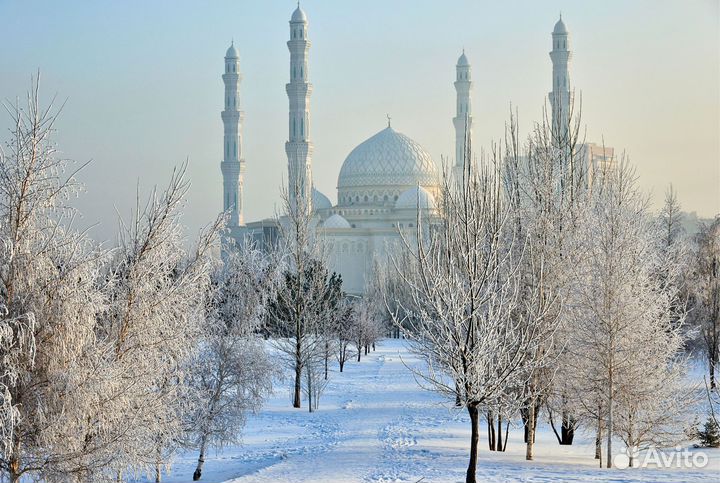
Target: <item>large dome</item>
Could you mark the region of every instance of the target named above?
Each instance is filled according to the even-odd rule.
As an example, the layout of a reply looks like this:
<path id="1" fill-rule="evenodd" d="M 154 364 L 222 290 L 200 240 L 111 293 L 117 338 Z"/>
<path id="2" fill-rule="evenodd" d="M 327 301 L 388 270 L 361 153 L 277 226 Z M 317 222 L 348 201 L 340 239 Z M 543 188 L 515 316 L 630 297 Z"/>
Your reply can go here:
<path id="1" fill-rule="evenodd" d="M 342 190 L 350 188 L 375 188 L 405 186 L 410 187 L 419 185 L 424 186 L 436 186 L 438 182 L 438 170 L 430 155 L 416 142 L 405 135 L 387 127 L 359 145 L 348 155 L 342 166 L 338 180 L 338 189 Z"/>

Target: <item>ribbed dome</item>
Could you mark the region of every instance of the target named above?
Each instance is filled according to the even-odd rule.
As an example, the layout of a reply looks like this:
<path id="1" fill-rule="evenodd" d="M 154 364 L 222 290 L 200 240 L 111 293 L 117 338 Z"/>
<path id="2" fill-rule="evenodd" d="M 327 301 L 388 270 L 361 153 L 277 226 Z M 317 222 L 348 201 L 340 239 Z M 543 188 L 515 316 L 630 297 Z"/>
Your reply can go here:
<path id="1" fill-rule="evenodd" d="M 345 218 L 338 214 L 334 214 L 327 219 L 323 224 L 323 228 L 329 229 L 342 228 L 351 228 L 350 224 Z"/>
<path id="2" fill-rule="evenodd" d="M 234 43 L 232 43 L 230 47 L 228 49 L 225 56 L 227 58 L 239 58 L 239 52 L 235 46 L 234 47 Z"/>
<path id="3" fill-rule="evenodd" d="M 561 15 L 560 18 L 556 24 L 555 25 L 553 30 L 553 34 L 567 34 L 568 32 L 566 27 L 562 19 Z"/>
<path id="4" fill-rule="evenodd" d="M 307 17 L 304 11 L 298 6 L 294 12 L 293 13 L 291 18 L 291 22 L 307 22 Z"/>
<path id="5" fill-rule="evenodd" d="M 352 150 L 343 163 L 338 180 L 338 190 L 353 187 L 372 187 L 428 185 L 435 186 L 438 182 L 438 173 L 437 168 L 431 157 L 419 144 L 408 137 L 388 127 L 365 141 Z"/>
<path id="6" fill-rule="evenodd" d="M 329 199 L 321 192 L 313 188 L 312 191 L 312 208 L 315 212 L 315 210 L 320 210 L 331 209 L 332 205 Z"/>
<path id="7" fill-rule="evenodd" d="M 398 198 L 395 205 L 395 209 L 435 209 L 435 200 L 431 193 L 421 187 L 416 187 L 405 191 Z"/>

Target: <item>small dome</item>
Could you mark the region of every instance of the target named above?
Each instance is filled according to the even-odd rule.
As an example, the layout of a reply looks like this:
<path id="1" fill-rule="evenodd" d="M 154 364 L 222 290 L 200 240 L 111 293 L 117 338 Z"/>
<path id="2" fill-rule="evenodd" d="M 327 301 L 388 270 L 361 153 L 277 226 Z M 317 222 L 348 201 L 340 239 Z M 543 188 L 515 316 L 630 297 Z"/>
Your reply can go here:
<path id="1" fill-rule="evenodd" d="M 345 218 L 338 214 L 334 214 L 328 218 L 323 224 L 323 228 L 328 229 L 338 229 L 351 228 L 350 224 Z"/>
<path id="2" fill-rule="evenodd" d="M 234 43 L 232 43 L 230 47 L 228 49 L 226 53 L 225 58 L 239 58 L 239 52 L 237 49 L 234 45 Z"/>
<path id="3" fill-rule="evenodd" d="M 562 19 L 561 15 L 560 18 L 555 25 L 553 30 L 553 34 L 567 34 L 568 32 L 566 27 Z"/>
<path id="4" fill-rule="evenodd" d="M 322 193 L 314 188 L 312 190 L 312 207 L 313 211 L 329 209 L 332 207 L 330 200 Z"/>
<path id="5" fill-rule="evenodd" d="M 293 13 L 291 18 L 291 22 L 297 23 L 299 22 L 306 23 L 307 21 L 307 17 L 305 13 L 300 7 L 299 5 Z"/>
<path id="6" fill-rule="evenodd" d="M 423 188 L 419 186 L 407 190 L 400 194 L 395 204 L 395 209 L 434 209 L 436 205 L 433 195 Z"/>
<path id="7" fill-rule="evenodd" d="M 457 62 L 457 66 L 459 67 L 464 66 L 469 66 L 469 62 L 465 54 L 464 49 L 463 51 Z"/>

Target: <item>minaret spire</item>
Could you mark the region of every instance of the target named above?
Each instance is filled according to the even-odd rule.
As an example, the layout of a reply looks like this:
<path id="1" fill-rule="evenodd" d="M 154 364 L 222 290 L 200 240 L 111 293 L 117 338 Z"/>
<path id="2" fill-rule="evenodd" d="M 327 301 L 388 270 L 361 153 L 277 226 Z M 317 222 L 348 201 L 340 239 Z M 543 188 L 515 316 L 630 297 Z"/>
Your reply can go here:
<path id="1" fill-rule="evenodd" d="M 240 73 L 239 54 L 233 41 L 227 51 L 225 57 L 225 71 L 222 77 L 225 87 L 225 96 L 224 109 L 221 114 L 224 127 L 223 160 L 221 164 L 221 169 L 223 176 L 223 210 L 229 212 L 228 226 L 233 228 L 244 224 L 243 211 L 243 181 L 245 166 L 242 149 L 242 126 L 245 114 L 239 108 L 240 84 L 242 77 Z"/>
<path id="2" fill-rule="evenodd" d="M 553 50 L 549 53 L 553 66 L 553 88 L 549 95 L 552 112 L 552 133 L 557 145 L 561 145 L 567 142 L 570 121 L 571 95 L 569 65 L 572 58 L 569 42 L 569 33 L 562 19 L 562 12 L 554 28 L 552 34 Z"/>
<path id="3" fill-rule="evenodd" d="M 287 43 L 290 54 L 290 82 L 285 86 L 289 101 L 289 136 L 286 145 L 286 152 L 288 159 L 288 177 L 291 208 L 302 202 L 310 205 L 312 201 L 312 183 L 311 160 L 313 148 L 310 138 L 310 96 L 312 92 L 312 86 L 308 81 L 308 53 L 311 44 L 307 37 L 308 24 L 307 17 L 299 6 L 292 14 L 290 22 L 290 39 Z"/>
<path id="4" fill-rule="evenodd" d="M 470 92 L 472 86 L 471 77 L 471 67 L 465 54 L 465 48 L 457 61 L 456 70 L 456 80 L 454 83 L 457 98 L 456 103 L 456 115 L 453 119 L 456 137 L 455 143 L 456 149 L 455 158 L 455 162 L 453 170 L 457 179 L 461 177 L 467 145 L 470 141 L 472 129 L 472 106 Z"/>

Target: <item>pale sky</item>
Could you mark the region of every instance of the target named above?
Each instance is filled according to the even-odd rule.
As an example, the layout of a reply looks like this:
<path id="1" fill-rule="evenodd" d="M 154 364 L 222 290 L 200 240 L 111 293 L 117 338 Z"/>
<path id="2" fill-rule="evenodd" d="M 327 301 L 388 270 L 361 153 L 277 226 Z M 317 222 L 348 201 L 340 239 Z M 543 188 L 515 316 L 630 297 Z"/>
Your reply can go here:
<path id="1" fill-rule="evenodd" d="M 315 186 L 335 202 L 338 169 L 352 148 L 385 127 L 389 113 L 394 128 L 421 143 L 436 161 L 454 154 L 454 65 L 464 46 L 473 75 L 474 146 L 485 146 L 502 136 L 511 104 L 519 110 L 522 131 L 526 133 L 538 118 L 551 85 L 550 34 L 561 10 L 572 39 L 571 81 L 582 96 L 587 139 L 626 151 L 637 168 L 642 186 L 658 205 L 669 182 L 674 184 L 684 209 L 708 217 L 720 212 L 720 0 L 487 1 L 373 0 L 341 1 L 302 0 L 309 19 L 312 140 L 314 144 L 313 171 Z M 222 151 L 223 56 L 232 38 L 240 51 L 243 83 L 246 222 L 273 215 L 279 204 L 280 184 L 286 178 L 287 98 L 284 87 L 289 78 L 288 22 L 296 3 L 290 0 L 180 1 L 0 1 L 0 97 L 11 100 L 27 91 L 30 77 L 39 67 L 46 100 L 53 94 L 68 100 L 59 122 L 57 140 L 64 155 L 80 162 L 94 160 L 80 177 L 88 189 L 78 202 L 86 224 L 101 222 L 92 232 L 97 239 L 114 239 L 117 208 L 125 216 L 134 204 L 137 182 L 143 192 L 167 181 L 173 167 L 188 158 L 192 185 L 184 222 L 193 232 L 210 221 L 222 207 L 221 161 Z M 0 112 L 1 140 L 7 140 L 8 115 Z"/>

